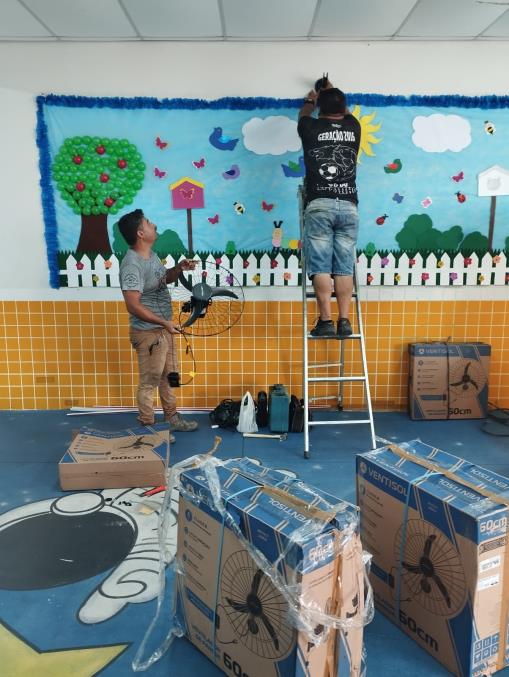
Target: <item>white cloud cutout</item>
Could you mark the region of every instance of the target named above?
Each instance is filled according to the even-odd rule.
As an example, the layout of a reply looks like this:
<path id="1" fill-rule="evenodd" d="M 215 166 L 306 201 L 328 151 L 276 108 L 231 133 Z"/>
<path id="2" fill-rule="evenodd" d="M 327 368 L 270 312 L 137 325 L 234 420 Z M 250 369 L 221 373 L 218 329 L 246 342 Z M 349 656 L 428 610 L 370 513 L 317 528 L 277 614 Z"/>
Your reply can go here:
<path id="1" fill-rule="evenodd" d="M 413 121 L 413 126 L 414 132 L 412 138 L 413 144 L 427 152 L 439 153 L 447 151 L 459 152 L 470 145 L 471 141 L 471 125 L 465 118 L 455 115 L 433 114 L 429 116 L 416 116 Z"/>
<path id="2" fill-rule="evenodd" d="M 286 153 L 300 150 L 301 146 L 301 140 L 297 133 L 297 122 L 285 116 L 270 116 L 263 119 L 258 117 L 254 117 L 249 120 L 243 125 L 242 129 L 244 144 L 247 149 L 259 155 L 281 155 Z"/>

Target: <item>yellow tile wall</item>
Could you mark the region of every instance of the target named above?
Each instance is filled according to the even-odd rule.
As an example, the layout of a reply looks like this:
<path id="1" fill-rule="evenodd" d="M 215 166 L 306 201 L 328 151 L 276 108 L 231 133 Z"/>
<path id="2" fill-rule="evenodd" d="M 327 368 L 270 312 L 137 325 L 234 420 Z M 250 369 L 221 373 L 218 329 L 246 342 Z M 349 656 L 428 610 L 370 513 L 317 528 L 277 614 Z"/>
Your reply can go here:
<path id="1" fill-rule="evenodd" d="M 135 356 L 128 343 L 128 323 L 124 303 L 119 301 L 0 301 L 0 409 L 49 409 L 76 406 L 117 405 L 134 406 L 137 375 Z M 373 405 L 376 410 L 405 409 L 408 368 L 407 346 L 409 342 L 452 339 L 458 341 L 473 340 L 491 343 L 490 401 L 504 407 L 509 407 L 509 301 L 367 301 L 362 304 Z M 253 301 L 247 303 L 240 323 L 228 332 L 216 337 L 190 338 L 197 364 L 195 380 L 179 390 L 179 407 L 213 408 L 223 397 L 239 398 L 247 388 L 254 394 L 277 382 L 284 383 L 292 393 L 301 394 L 302 369 L 301 303 L 297 301 Z M 328 341 L 314 341 L 310 347 L 310 360 L 315 363 L 336 360 L 339 344 Z M 360 373 L 361 365 L 356 342 L 345 342 L 346 362 L 352 373 Z M 350 385 L 345 388 L 345 406 L 355 408 L 362 405 L 362 385 Z M 186 382 L 193 367 L 183 339 L 179 338 L 182 382 Z M 323 385 L 314 394 L 332 394 Z"/>

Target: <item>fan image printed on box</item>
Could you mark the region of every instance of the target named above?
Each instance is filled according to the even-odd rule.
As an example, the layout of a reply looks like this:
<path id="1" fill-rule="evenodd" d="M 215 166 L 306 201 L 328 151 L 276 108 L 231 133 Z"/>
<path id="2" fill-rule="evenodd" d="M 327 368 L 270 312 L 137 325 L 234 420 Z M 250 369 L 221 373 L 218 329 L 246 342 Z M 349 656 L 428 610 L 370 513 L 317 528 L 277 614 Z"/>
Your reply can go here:
<path id="1" fill-rule="evenodd" d="M 78 489 L 95 489 L 157 486 L 165 484 L 165 460 L 168 452 L 169 436 L 168 424 L 163 423 L 150 426 L 141 426 L 118 431 L 102 431 L 86 427 L 80 429 L 72 441 L 67 451 L 60 461 L 58 467 L 60 483 L 63 490 Z"/>
<path id="2" fill-rule="evenodd" d="M 408 403 L 409 415 L 413 420 L 432 419 L 465 419 L 486 417 L 488 402 L 488 382 L 491 347 L 484 343 L 446 343 L 435 342 L 431 343 L 409 343 L 409 380 Z"/>
<path id="3" fill-rule="evenodd" d="M 178 578 L 177 614 L 189 640 L 225 673 L 253 677 L 287 677 L 325 675 L 344 677 L 359 677 L 362 673 L 362 652 L 365 585 L 361 544 L 358 533 L 358 510 L 347 503 L 331 522 L 324 521 L 318 532 L 296 544 L 290 536 L 311 521 L 307 512 L 297 506 L 309 504 L 309 492 L 305 503 L 298 498 L 306 484 L 296 481 L 275 493 L 285 480 L 282 473 L 258 466 L 247 459 L 237 459 L 218 468 L 221 497 L 229 514 L 244 536 L 245 542 L 226 524 L 214 507 L 206 477 L 200 469 L 186 471 L 181 478 L 187 495 L 180 494 L 177 555 L 181 563 L 181 572 Z M 310 634 L 297 628 L 288 600 L 275 583 L 269 568 L 277 561 L 277 570 L 290 590 L 297 591 L 300 602 L 326 613 L 334 613 L 352 624 L 347 631 L 334 629 L 318 621 Z M 254 545 L 268 561 L 269 570 L 264 569 L 253 557 L 246 543 Z M 323 493 L 323 497 L 336 507 L 340 501 Z"/>
<path id="4" fill-rule="evenodd" d="M 361 513 L 361 535 L 364 547 L 373 554 L 371 577 L 376 608 L 454 674 L 463 677 L 490 675 L 509 663 L 507 636 L 509 582 L 508 575 L 507 530 L 509 479 L 419 441 L 413 441 L 396 446 L 391 445 L 357 456 L 357 495 Z"/>

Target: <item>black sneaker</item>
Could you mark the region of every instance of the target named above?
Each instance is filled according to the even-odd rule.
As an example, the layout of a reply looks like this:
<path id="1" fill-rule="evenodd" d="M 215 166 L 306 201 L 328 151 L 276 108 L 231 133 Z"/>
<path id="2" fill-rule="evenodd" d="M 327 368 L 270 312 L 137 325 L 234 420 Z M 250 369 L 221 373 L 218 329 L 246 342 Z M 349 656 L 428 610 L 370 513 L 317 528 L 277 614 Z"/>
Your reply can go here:
<path id="1" fill-rule="evenodd" d="M 337 323 L 337 336 L 341 338 L 347 337 L 352 335 L 353 331 L 352 332 L 352 327 L 350 321 L 346 318 L 340 318 Z"/>
<path id="2" fill-rule="evenodd" d="M 322 337 L 320 338 L 329 337 L 335 337 L 336 335 L 334 324 L 332 320 L 325 320 L 318 319 L 316 324 L 314 328 L 310 332 L 311 337 Z"/>

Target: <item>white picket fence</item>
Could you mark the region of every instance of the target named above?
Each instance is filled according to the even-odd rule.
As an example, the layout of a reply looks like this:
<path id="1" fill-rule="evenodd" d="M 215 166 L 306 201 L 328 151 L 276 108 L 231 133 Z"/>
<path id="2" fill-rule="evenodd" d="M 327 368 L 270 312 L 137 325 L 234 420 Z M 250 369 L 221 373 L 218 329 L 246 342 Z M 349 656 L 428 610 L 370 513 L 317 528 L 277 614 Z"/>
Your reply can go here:
<path id="1" fill-rule="evenodd" d="M 494 256 L 488 253 L 479 258 L 475 253 L 468 257 L 458 254 L 452 258 L 445 254 L 438 259 L 433 253 L 425 257 L 418 253 L 412 258 L 403 253 L 398 259 L 392 254 L 382 258 L 377 252 L 370 260 L 363 252 L 356 261 L 360 285 L 407 286 L 411 285 L 426 286 L 509 285 L 509 261 L 504 253 Z M 301 286 L 300 255 L 292 254 L 287 259 L 280 253 L 273 258 L 266 253 L 258 260 L 254 253 L 244 259 L 239 253 L 234 258 L 232 264 L 226 255 L 220 258 L 209 255 L 204 263 L 223 267 L 230 271 L 243 287 L 266 286 Z M 100 255 L 91 260 L 87 255 L 78 260 L 71 254 L 66 260 L 66 268 L 60 271 L 62 286 L 75 287 L 119 287 L 119 262 L 115 254 L 106 259 Z M 167 269 L 172 267 L 179 261 L 169 255 L 163 260 Z M 196 259 L 202 265 L 202 260 L 196 255 Z"/>

